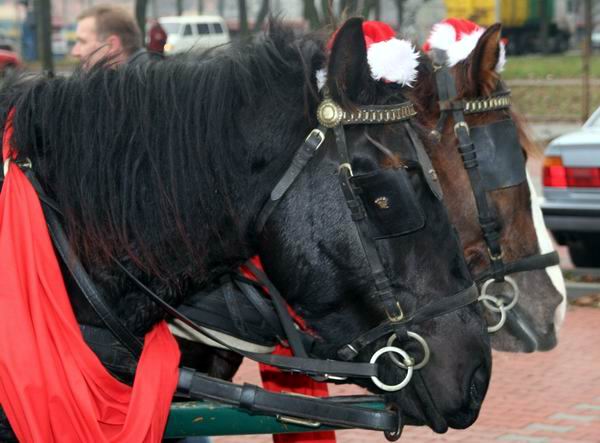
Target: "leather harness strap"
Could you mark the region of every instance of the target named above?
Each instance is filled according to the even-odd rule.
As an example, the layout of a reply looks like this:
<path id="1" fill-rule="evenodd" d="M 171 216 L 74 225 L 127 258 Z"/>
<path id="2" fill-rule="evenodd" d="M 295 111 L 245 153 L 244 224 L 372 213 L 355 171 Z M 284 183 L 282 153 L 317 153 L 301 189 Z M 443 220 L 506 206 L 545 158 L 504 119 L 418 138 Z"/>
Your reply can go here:
<path id="1" fill-rule="evenodd" d="M 49 204 L 49 199 L 30 168 L 23 168 L 25 174 L 40 197 L 51 237 L 58 253 L 85 297 L 98 316 L 106 326 L 132 354 L 136 359 L 140 357 L 143 345 L 142 341 L 133 334 L 116 315 L 113 310 L 106 302 L 105 297 L 93 282 L 72 250 L 56 213 L 57 209 L 56 204 Z"/>
<path id="2" fill-rule="evenodd" d="M 433 49 L 433 57 L 435 65 L 435 76 L 440 103 L 447 106 L 440 106 L 441 116 L 438 125 L 439 133 L 442 134 L 446 118 L 451 113 L 454 120 L 454 132 L 458 140 L 458 149 L 469 178 L 479 216 L 479 223 L 488 248 L 491 266 L 491 275 L 498 280 L 503 280 L 503 256 L 501 246 L 499 242 L 500 236 L 500 227 L 497 222 L 498 217 L 488 199 L 482 180 L 477 160 L 476 149 L 470 136 L 469 127 L 464 118 L 464 102 L 456 100 L 457 93 L 454 80 L 446 65 L 447 57 L 445 51 Z M 448 103 L 454 103 L 454 106 L 448 106 Z"/>
<path id="3" fill-rule="evenodd" d="M 377 397 L 332 397 L 320 399 L 298 395 L 275 393 L 250 384 L 238 385 L 222 380 L 216 380 L 187 368 L 182 368 L 180 372 L 180 382 L 178 388 L 179 393 L 187 393 L 188 398 L 204 398 L 221 402 L 239 407 L 251 412 L 279 416 L 289 416 L 314 421 L 317 425 L 321 423 L 342 427 L 358 427 L 366 429 L 381 431 L 394 431 L 397 427 L 397 417 L 395 413 L 385 410 L 379 411 L 357 406 L 355 403 L 369 401 L 382 401 Z"/>

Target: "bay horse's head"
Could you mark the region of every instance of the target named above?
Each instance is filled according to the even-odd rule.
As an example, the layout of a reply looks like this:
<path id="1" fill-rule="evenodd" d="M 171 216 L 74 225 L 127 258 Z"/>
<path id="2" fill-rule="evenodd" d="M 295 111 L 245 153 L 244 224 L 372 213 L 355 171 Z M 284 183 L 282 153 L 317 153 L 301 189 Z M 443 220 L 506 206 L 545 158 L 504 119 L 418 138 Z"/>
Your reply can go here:
<path id="1" fill-rule="evenodd" d="M 453 308 L 441 315 L 434 314 L 438 307 L 471 292 L 471 281 L 458 240 L 450 223 L 426 154 L 412 122 L 402 117 L 402 109 L 409 109 L 402 86 L 391 82 L 373 79 L 370 72 L 361 18 L 347 20 L 336 35 L 329 54 L 324 91 L 326 98 L 319 109 L 321 128 L 329 125 L 323 144 L 270 214 L 260 237 L 259 254 L 269 275 L 317 337 L 315 352 L 323 358 L 348 358 L 369 361 L 378 350 L 391 345 L 407 349 L 420 362 L 423 357 L 423 347 L 410 336 L 421 335 L 430 348 L 431 358 L 404 390 L 389 393 L 388 397 L 412 423 L 428 425 L 440 433 L 449 427 L 464 428 L 474 422 L 486 391 L 490 373 L 490 355 L 481 313 L 472 305 Z M 386 355 L 378 361 L 381 365 L 380 380 L 387 385 L 396 385 L 406 374 Z M 354 380 L 374 392 L 382 392 L 380 384 Z M 392 333 L 405 335 L 403 340 L 394 339 Z M 286 173 L 278 185 L 289 181 Z"/>
<path id="2" fill-rule="evenodd" d="M 420 121 L 429 128 L 431 139 L 437 139 L 431 153 L 445 196 L 451 220 L 457 227 L 471 273 L 485 292 L 488 322 L 497 324 L 501 314 L 507 316 L 507 324 L 492 335 L 492 346 L 498 350 L 521 351 L 547 350 L 555 347 L 557 331 L 565 314 L 564 281 L 557 265 L 558 261 L 542 218 L 535 191 L 525 169 L 526 158 L 535 150 L 522 121 L 510 107 L 510 92 L 502 82 L 499 73 L 504 63 L 504 48 L 501 39 L 501 26 L 497 23 L 486 30 L 466 21 L 450 19 L 437 25 L 425 47 L 431 58 L 422 64 L 418 82 L 412 97 L 418 104 Z M 499 310 L 494 303 L 504 304 Z M 497 283 L 504 279 L 509 283 Z M 456 30 L 450 25 L 457 23 Z"/>

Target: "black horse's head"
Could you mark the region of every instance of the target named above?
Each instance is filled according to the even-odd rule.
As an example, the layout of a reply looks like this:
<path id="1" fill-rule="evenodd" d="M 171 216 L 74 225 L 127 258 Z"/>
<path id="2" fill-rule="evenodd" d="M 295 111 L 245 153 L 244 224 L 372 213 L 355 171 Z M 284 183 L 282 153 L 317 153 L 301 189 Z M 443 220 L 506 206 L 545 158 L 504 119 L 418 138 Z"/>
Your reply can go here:
<path id="1" fill-rule="evenodd" d="M 29 157 L 39 180 L 65 215 L 67 232 L 86 267 L 107 280 L 107 293 L 127 325 L 142 334 L 164 316 L 158 307 L 124 283 L 122 273 L 112 265 L 111 258 L 124 259 L 160 296 L 174 303 L 258 253 L 271 277 L 290 304 L 312 330 L 316 338 L 315 355 L 335 360 L 355 349 L 355 360 L 368 361 L 389 342 L 421 362 L 424 346 L 413 338 L 417 334 L 426 341 L 431 357 L 405 389 L 389 394 L 389 399 L 415 424 L 427 424 L 438 431 L 469 426 L 476 418 L 488 384 L 491 363 L 489 344 L 484 322 L 472 302 L 473 284 L 426 158 L 418 141 L 418 129 L 406 120 L 385 124 L 357 124 L 332 131 L 274 208 L 260 234 L 255 233 L 261 210 L 308 133 L 317 125 L 314 117 L 319 100 L 313 75 L 326 59 L 320 39 L 308 38 L 298 42 L 276 28 L 262 41 L 234 46 L 196 61 L 191 54 L 146 65 L 134 65 L 50 80 L 44 79 L 14 91 L 7 103 L 15 108 L 13 145 L 20 158 Z M 405 101 L 401 86 L 371 79 L 360 19 L 351 19 L 339 30 L 329 56 L 327 89 L 330 98 L 348 112 L 370 105 L 395 108 Z M 378 359 L 381 369 L 377 379 L 390 386 L 398 383 L 408 373 L 385 354 Z M 380 326 L 388 332 L 358 345 L 356 339 Z M 357 380 L 371 390 L 381 392 L 371 381 Z M 342 157 L 340 145 L 347 148 L 347 159 Z"/>
<path id="2" fill-rule="evenodd" d="M 416 131 L 408 121 L 385 124 L 355 124 L 329 131 L 323 146 L 303 171 L 269 218 L 260 238 L 259 252 L 268 273 L 318 338 L 317 353 L 324 358 L 339 358 L 340 349 L 354 348 L 357 337 L 388 321 L 389 313 L 378 294 L 371 249 L 363 245 L 371 240 L 391 285 L 391 292 L 407 318 L 426 307 L 473 288 L 457 239 L 437 190 L 437 184 L 414 142 Z M 441 433 L 449 426 L 460 428 L 469 426 L 476 418 L 488 384 L 491 363 L 489 345 L 481 315 L 472 304 L 443 315 L 432 315 L 406 327 L 411 332 L 422 336 L 430 348 L 431 358 L 406 389 L 387 395 L 413 424 L 427 424 Z M 400 85 L 373 80 L 370 74 L 361 19 L 351 19 L 337 32 L 329 58 L 325 91 L 329 98 L 349 112 L 368 106 L 398 106 L 406 102 Z M 360 349 L 356 358 L 366 362 L 380 349 L 389 344 L 405 349 L 417 360 L 423 359 L 423 347 L 409 336 L 393 340 L 390 332 Z M 349 187 L 353 188 L 366 211 L 367 241 L 348 204 L 342 174 L 348 176 Z M 380 379 L 387 385 L 396 385 L 407 374 L 386 355 L 377 360 L 381 365 Z M 381 392 L 372 382 L 354 380 L 371 390 Z M 349 159 L 339 153 L 345 139 Z M 407 332 L 399 323 L 398 334 Z"/>

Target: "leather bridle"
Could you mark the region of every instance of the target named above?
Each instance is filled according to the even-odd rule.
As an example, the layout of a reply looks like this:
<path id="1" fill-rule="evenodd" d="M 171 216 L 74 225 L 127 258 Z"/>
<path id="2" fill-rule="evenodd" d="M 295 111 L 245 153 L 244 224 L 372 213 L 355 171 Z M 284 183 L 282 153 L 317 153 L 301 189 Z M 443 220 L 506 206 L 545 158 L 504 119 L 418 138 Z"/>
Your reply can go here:
<path id="1" fill-rule="evenodd" d="M 351 181 L 353 174 L 350 157 L 345 136 L 344 126 L 354 125 L 385 124 L 403 122 L 412 142 L 427 182 L 438 199 L 442 199 L 438 182 L 429 178 L 433 168 L 421 142 L 408 122 L 417 113 L 410 101 L 397 105 L 359 106 L 353 111 L 344 110 L 333 100 L 326 98 L 317 108 L 317 117 L 320 124 L 318 128 L 312 130 L 304 143 L 296 153 L 289 166 L 275 186 L 257 219 L 257 232 L 261 234 L 267 221 L 283 197 L 324 142 L 329 129 L 333 131 L 339 163 L 338 170 L 338 179 L 358 234 L 362 248 L 369 264 L 377 298 L 383 306 L 388 318 L 385 322 L 357 337 L 338 351 L 338 356 L 344 360 L 350 360 L 356 357 L 362 349 L 382 337 L 394 334 L 398 340 L 409 338 L 407 327 L 448 313 L 466 306 L 476 301 L 477 297 L 475 284 L 453 295 L 431 302 L 410 315 L 405 313 L 399 300 L 393 292 L 391 283 L 385 270 L 368 222 L 368 216 L 362 201 L 356 193 L 361 191 Z M 413 366 L 414 362 L 406 366 Z M 375 383 L 381 388 L 381 384 Z"/>
<path id="2" fill-rule="evenodd" d="M 403 349 L 389 345 L 396 339 L 401 341 L 418 335 L 406 329 L 411 325 L 455 311 L 477 301 L 477 289 L 473 285 L 449 297 L 433 301 L 409 314 L 404 312 L 399 300 L 395 296 L 369 229 L 366 212 L 351 181 L 352 171 L 343 126 L 353 124 L 382 124 L 396 122 L 404 122 L 432 191 L 437 197 L 441 198 L 440 186 L 427 178 L 427 174 L 433 169 L 422 145 L 407 121 L 416 114 L 410 102 L 394 106 L 378 106 L 360 107 L 354 112 L 343 111 L 335 102 L 326 99 L 319 108 L 319 127 L 312 131 L 295 154 L 290 165 L 275 186 L 257 219 L 257 231 L 261 231 L 278 204 L 324 141 L 328 130 L 333 129 L 340 163 L 338 178 L 345 198 L 357 228 L 361 244 L 369 263 L 376 292 L 387 314 L 387 320 L 353 340 L 338 351 L 339 361 L 312 359 L 304 347 L 302 333 L 297 330 L 289 314 L 285 302 L 275 287 L 261 271 L 248 264 L 260 284 L 267 288 L 288 343 L 294 353 L 293 357 L 257 354 L 234 348 L 188 318 L 149 289 L 118 260 L 112 260 L 142 291 L 169 315 L 227 348 L 253 360 L 293 372 L 306 374 L 321 379 L 369 378 L 382 390 L 395 391 L 406 386 L 415 367 L 419 368 L 427 363 L 426 359 L 417 364 Z M 357 406 L 358 402 L 382 400 L 376 396 L 317 398 L 305 398 L 266 391 L 256 386 L 246 384 L 240 386 L 200 374 L 193 369 L 181 367 L 177 394 L 186 398 L 211 399 L 238 406 L 254 413 L 274 415 L 283 420 L 314 427 L 314 422 L 341 427 L 355 427 L 384 431 L 387 438 L 393 440 L 399 438 L 403 427 L 400 411 L 378 410 Z M 135 358 L 140 358 L 142 342 L 126 328 L 111 308 L 75 255 L 62 228 L 62 214 L 53 200 L 47 196 L 35 176 L 31 162 L 13 162 L 22 169 L 38 193 L 55 247 L 84 296 L 111 332 Z M 378 380 L 377 358 L 384 353 L 398 354 L 403 360 L 394 359 L 397 365 L 408 372 L 402 383 L 391 387 Z M 361 350 L 384 336 L 389 336 L 388 345 L 378 350 L 369 363 L 351 362 Z M 429 355 L 426 343 L 421 338 L 425 355 Z M 245 290 L 256 290 L 251 284 Z"/>
<path id="3" fill-rule="evenodd" d="M 490 266 L 474 278 L 478 284 L 483 284 L 480 298 L 486 308 L 500 313 L 501 317 L 499 324 L 488 328 L 489 332 L 495 332 L 503 326 L 506 316 L 506 312 L 516 304 L 519 290 L 514 280 L 508 276 L 513 273 L 543 269 L 559 264 L 559 258 L 556 251 L 548 253 L 531 255 L 509 263 L 505 263 L 502 247 L 500 243 L 500 225 L 498 216 L 492 204 L 488 198 L 477 155 L 477 147 L 473 140 L 469 126 L 465 120 L 465 115 L 484 113 L 508 109 L 511 105 L 510 92 L 501 81 L 493 95 L 472 100 L 458 100 L 455 80 L 447 65 L 447 56 L 446 51 L 435 49 L 431 53 L 438 94 L 440 117 L 436 126 L 429 135 L 438 142 L 441 141 L 446 121 L 451 117 L 454 122 L 453 130 L 458 142 L 458 150 L 471 185 L 478 213 L 478 221 L 489 253 Z M 487 294 L 487 288 L 495 283 L 508 282 L 514 293 L 507 304 L 503 298 Z"/>

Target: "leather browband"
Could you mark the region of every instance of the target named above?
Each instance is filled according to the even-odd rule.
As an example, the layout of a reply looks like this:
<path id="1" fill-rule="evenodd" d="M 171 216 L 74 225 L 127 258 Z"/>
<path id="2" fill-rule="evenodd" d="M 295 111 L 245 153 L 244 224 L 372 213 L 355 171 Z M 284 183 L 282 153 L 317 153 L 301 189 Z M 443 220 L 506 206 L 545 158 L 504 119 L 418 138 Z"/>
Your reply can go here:
<path id="1" fill-rule="evenodd" d="M 511 94 L 510 90 L 506 90 L 494 96 L 468 101 L 464 101 L 464 114 L 473 114 L 493 111 L 507 109 L 511 106 Z"/>

